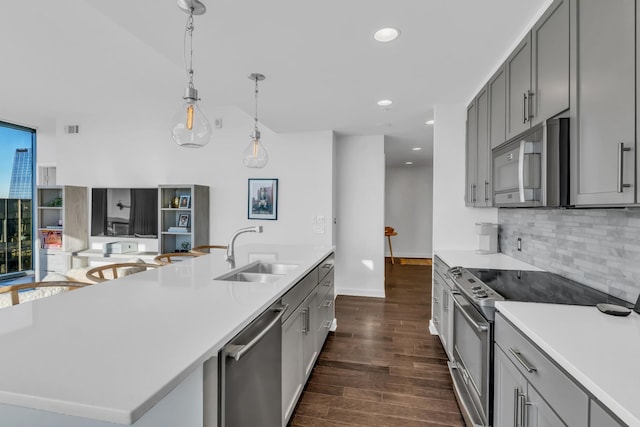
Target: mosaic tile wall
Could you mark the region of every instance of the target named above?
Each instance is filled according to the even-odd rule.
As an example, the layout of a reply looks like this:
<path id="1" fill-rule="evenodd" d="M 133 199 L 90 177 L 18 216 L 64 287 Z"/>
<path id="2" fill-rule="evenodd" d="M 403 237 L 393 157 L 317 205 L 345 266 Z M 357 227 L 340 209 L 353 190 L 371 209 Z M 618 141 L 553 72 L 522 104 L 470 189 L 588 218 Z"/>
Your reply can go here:
<path id="1" fill-rule="evenodd" d="M 499 209 L 499 242 L 501 252 L 539 267 L 616 296 L 630 302 L 635 302 L 640 292 L 640 210 L 606 209 L 580 209 L 558 210 L 536 209 Z M 522 252 L 517 251 L 517 237 L 522 238 Z"/>

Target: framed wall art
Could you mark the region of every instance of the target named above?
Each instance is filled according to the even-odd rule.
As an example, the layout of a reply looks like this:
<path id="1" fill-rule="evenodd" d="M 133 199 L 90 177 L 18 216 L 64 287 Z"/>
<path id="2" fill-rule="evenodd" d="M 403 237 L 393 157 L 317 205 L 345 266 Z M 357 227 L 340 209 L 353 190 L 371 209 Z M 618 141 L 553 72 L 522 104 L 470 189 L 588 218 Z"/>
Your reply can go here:
<path id="1" fill-rule="evenodd" d="M 278 179 L 248 179 L 248 219 L 277 220 L 278 190 Z"/>

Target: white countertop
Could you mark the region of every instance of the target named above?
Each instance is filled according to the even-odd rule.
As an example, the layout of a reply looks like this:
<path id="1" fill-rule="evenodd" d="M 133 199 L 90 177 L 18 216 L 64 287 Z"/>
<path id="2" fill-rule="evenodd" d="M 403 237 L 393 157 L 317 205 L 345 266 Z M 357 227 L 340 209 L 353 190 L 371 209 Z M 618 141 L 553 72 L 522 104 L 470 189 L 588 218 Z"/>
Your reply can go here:
<path id="1" fill-rule="evenodd" d="M 604 314 L 593 307 L 517 302 L 496 302 L 496 308 L 510 321 L 562 367 L 568 373 L 623 421 L 632 427 L 640 427 L 640 400 L 638 396 L 638 382 L 640 378 L 640 315 L 634 312 L 626 317 L 617 317 Z"/>
<path id="2" fill-rule="evenodd" d="M 482 254 L 472 250 L 434 250 L 435 254 L 443 260 L 449 267 L 460 266 L 468 268 L 485 268 L 509 270 L 540 271 L 544 270 L 501 253 L 487 254 Z"/>
<path id="3" fill-rule="evenodd" d="M 254 245 L 236 248 L 237 266 L 258 260 L 298 264 L 298 268 L 275 283 L 223 282 L 212 279 L 229 271 L 222 253 L 207 255 L 66 293 L 0 310 L 0 403 L 44 410 L 123 424 L 132 424 L 204 362 L 217 354 L 221 347 L 333 251 L 332 247 Z"/>

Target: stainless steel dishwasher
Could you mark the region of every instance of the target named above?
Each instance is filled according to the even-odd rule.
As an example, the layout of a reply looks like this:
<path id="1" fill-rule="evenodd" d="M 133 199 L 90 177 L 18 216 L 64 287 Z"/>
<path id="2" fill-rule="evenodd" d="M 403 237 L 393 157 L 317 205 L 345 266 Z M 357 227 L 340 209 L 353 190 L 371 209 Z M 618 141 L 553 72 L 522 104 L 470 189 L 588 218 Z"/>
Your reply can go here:
<path id="1" fill-rule="evenodd" d="M 278 302 L 269 308 L 231 340 L 219 353 L 219 427 L 281 427 L 282 422 L 281 385 L 281 364 L 282 338 L 281 319 L 287 307 Z"/>

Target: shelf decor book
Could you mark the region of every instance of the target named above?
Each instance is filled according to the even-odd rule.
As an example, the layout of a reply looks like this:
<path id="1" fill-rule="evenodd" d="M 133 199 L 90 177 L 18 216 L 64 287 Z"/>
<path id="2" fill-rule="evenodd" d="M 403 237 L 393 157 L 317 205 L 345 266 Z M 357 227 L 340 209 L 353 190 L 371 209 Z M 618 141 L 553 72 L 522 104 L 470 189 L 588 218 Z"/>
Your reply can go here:
<path id="1" fill-rule="evenodd" d="M 61 231 L 57 230 L 41 230 L 41 236 L 42 248 L 47 249 L 62 249 L 62 235 Z"/>

